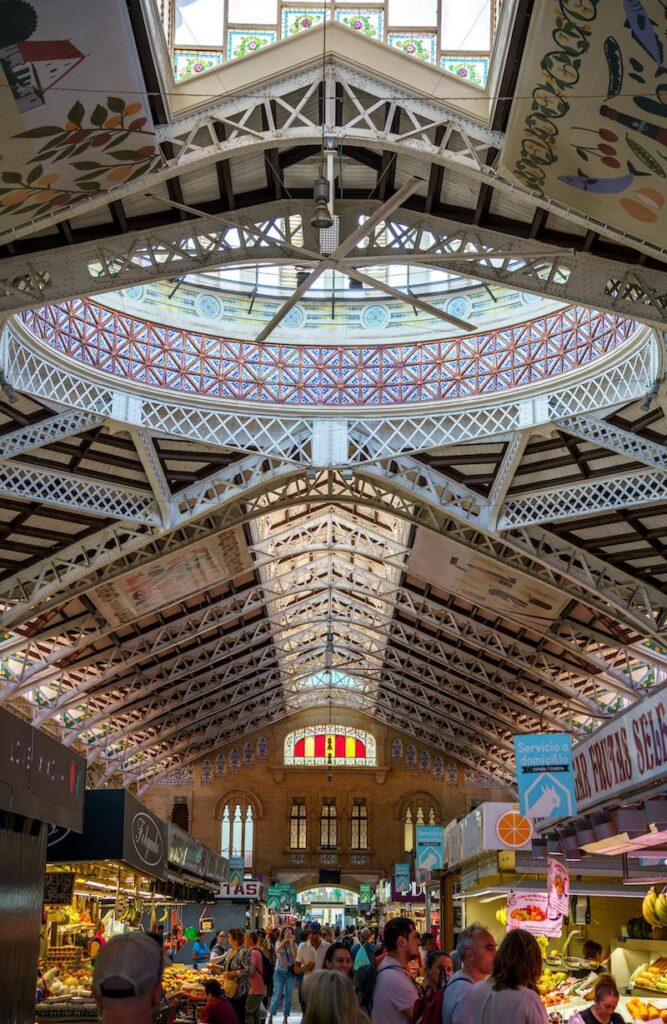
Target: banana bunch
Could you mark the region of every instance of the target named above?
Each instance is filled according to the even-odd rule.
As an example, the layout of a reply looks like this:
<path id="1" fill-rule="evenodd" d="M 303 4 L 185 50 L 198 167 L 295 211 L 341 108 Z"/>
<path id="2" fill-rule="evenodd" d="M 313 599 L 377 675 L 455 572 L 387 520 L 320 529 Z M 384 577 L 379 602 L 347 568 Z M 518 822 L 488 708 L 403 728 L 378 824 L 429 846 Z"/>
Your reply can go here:
<path id="1" fill-rule="evenodd" d="M 663 927 L 667 926 L 667 895 L 663 892 L 658 894 L 653 886 L 644 897 L 642 905 L 642 915 L 647 922 L 655 927 Z"/>
<path id="2" fill-rule="evenodd" d="M 506 906 L 498 910 L 497 909 L 495 916 L 498 923 L 505 927 L 507 926 L 507 908 Z"/>

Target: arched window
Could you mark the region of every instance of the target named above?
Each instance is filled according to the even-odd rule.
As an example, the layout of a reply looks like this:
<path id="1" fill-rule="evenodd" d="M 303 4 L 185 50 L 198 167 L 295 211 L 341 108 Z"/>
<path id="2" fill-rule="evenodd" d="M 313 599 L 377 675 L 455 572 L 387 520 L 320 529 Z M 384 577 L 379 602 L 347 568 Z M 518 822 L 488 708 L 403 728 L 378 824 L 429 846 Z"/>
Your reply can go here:
<path id="1" fill-rule="evenodd" d="M 416 845 L 416 828 L 425 825 L 439 825 L 443 822 L 442 810 L 437 799 L 422 791 L 407 795 L 400 801 L 396 809 L 396 817 L 400 821 L 402 830 L 404 852 L 408 854 L 414 852 Z"/>
<path id="2" fill-rule="evenodd" d="M 289 765 L 328 766 L 332 764 L 349 767 L 376 765 L 376 741 L 372 734 L 348 726 L 326 725 L 316 725 L 303 728 L 288 734 L 284 746 L 284 764 Z"/>
<path id="3" fill-rule="evenodd" d="M 307 849 L 307 814 L 305 801 L 301 798 L 295 798 L 292 803 L 290 818 L 290 848 L 294 850 L 303 850 Z"/>
<path id="4" fill-rule="evenodd" d="M 364 850 L 368 849 L 368 810 L 365 799 L 356 797 L 352 808 L 351 823 L 351 841 L 350 845 L 352 850 Z"/>
<path id="5" fill-rule="evenodd" d="M 325 798 L 322 805 L 321 816 L 320 845 L 322 849 L 335 849 L 337 846 L 337 814 L 335 798 Z"/>
<path id="6" fill-rule="evenodd" d="M 412 852 L 414 848 L 414 833 L 412 811 L 409 805 L 406 809 L 404 821 L 404 848 L 406 853 Z"/>
<path id="7" fill-rule="evenodd" d="M 252 868 L 255 838 L 254 834 L 256 815 L 252 803 L 247 799 L 239 797 L 231 797 L 218 810 L 221 823 L 221 855 L 226 858 L 235 857 L 244 857 L 244 868 Z"/>

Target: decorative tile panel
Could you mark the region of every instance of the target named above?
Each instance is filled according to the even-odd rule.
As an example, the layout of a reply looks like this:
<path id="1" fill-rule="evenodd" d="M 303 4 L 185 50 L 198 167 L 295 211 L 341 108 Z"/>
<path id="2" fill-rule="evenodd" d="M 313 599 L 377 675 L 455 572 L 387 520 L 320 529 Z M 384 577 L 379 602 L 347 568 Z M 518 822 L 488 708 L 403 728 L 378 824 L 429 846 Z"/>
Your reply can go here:
<path id="1" fill-rule="evenodd" d="M 234 402 L 313 406 L 381 406 L 433 402 L 495 393 L 571 372 L 614 350 L 634 334 L 636 323 L 579 306 L 500 330 L 426 342 L 389 345 L 292 345 L 281 342 L 244 342 L 157 324 L 111 310 L 86 299 L 75 299 L 57 306 L 44 307 L 19 314 L 28 330 L 56 351 L 97 370 L 152 387 Z"/>
<path id="2" fill-rule="evenodd" d="M 221 64 L 223 60 L 223 53 L 214 51 L 174 50 L 174 77 L 176 81 L 185 79 L 212 68 Z"/>
<path id="3" fill-rule="evenodd" d="M 262 48 L 275 42 L 278 34 L 274 31 L 250 29 L 229 29 L 227 36 L 227 59 L 230 60 L 253 54 Z"/>
<path id="4" fill-rule="evenodd" d="M 429 33 L 388 33 L 388 46 L 399 49 L 405 54 L 430 63 L 436 64 L 436 35 Z"/>
<path id="5" fill-rule="evenodd" d="M 488 80 L 489 56 L 475 56 L 463 57 L 452 54 L 446 54 L 441 57 L 441 64 L 442 70 L 464 80 L 468 83 L 485 88 Z"/>

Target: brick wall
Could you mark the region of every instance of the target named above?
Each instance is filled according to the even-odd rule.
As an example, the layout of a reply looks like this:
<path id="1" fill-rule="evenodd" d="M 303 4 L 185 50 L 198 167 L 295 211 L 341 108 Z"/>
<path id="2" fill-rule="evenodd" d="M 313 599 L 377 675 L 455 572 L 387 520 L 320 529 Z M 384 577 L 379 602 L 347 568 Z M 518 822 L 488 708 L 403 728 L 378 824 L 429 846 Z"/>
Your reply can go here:
<path id="1" fill-rule="evenodd" d="M 252 802 L 255 811 L 253 876 L 292 882 L 298 888 L 318 883 L 320 867 L 338 867 L 341 871 L 341 884 L 357 889 L 359 883 L 390 876 L 395 862 L 405 860 L 403 819 L 406 805 L 423 806 L 426 816 L 432 804 L 440 824 L 466 813 L 475 801 L 511 799 L 506 789 L 492 787 L 492 781 L 475 777 L 451 756 L 354 712 L 337 711 L 334 722 L 372 732 L 377 745 L 377 767 L 350 768 L 298 767 L 283 765 L 284 740 L 289 731 L 305 726 L 326 723 L 328 714 L 309 711 L 295 715 L 273 727 L 247 734 L 239 741 L 211 751 L 178 776 L 170 776 L 141 795 L 141 801 L 165 820 L 170 820 L 175 797 L 187 799 L 191 833 L 213 849 L 220 850 L 221 817 L 224 804 Z M 302 852 L 289 849 L 289 817 L 293 799 L 304 798 L 308 816 L 308 849 Z M 350 817 L 355 798 L 365 798 L 369 816 L 369 850 L 353 851 L 350 847 Z M 320 851 L 320 812 L 324 798 L 335 797 L 338 816 L 338 850 Z M 395 740 L 402 744 L 399 758 Z M 237 751 L 239 767 L 234 770 Z"/>

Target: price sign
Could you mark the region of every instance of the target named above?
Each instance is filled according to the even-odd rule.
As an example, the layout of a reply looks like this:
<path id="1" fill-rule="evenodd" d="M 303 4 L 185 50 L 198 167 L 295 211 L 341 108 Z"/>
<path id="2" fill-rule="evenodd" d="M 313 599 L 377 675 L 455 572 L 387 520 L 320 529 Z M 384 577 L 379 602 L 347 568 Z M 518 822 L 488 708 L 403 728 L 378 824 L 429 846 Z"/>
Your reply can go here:
<path id="1" fill-rule="evenodd" d="M 46 874 L 44 889 L 44 903 L 52 905 L 68 905 L 72 903 L 74 886 L 75 874 L 71 872 L 52 872 Z"/>

